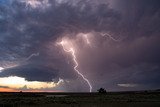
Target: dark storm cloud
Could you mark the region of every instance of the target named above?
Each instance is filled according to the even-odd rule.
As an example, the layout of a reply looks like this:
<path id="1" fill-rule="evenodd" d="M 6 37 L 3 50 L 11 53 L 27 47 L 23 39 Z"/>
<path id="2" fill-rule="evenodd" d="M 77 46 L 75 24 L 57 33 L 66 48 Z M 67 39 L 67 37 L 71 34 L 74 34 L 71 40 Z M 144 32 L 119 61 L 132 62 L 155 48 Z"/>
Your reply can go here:
<path id="1" fill-rule="evenodd" d="M 125 74 L 125 75 L 122 80 L 122 82 L 128 81 L 132 82 L 137 83 L 143 86 L 144 84 L 145 88 L 155 89 L 153 88 L 157 87 L 158 89 L 158 85 L 160 82 L 159 75 L 160 77 L 159 69 L 160 71 L 159 65 L 153 64 L 140 64 L 131 68 L 125 69 L 129 71 L 130 69 L 130 76 Z M 128 77 L 130 78 L 127 78 Z"/>
<path id="2" fill-rule="evenodd" d="M 45 4 L 34 7 L 18 0 L 14 0 L 8 4 L 0 3 L 0 61 L 20 61 L 28 65 L 21 64 L 17 67 L 4 70 L 0 74 L 1 77 L 12 76 L 16 76 L 25 77 L 29 81 L 52 81 L 52 79 L 62 78 L 71 81 L 70 84 L 66 82 L 66 90 L 73 90 L 77 91 L 77 83 L 81 84 L 79 80 L 76 80 L 77 76 L 71 67 L 74 65 L 66 63 L 72 59 L 67 59 L 50 43 L 54 43 L 58 38 L 65 34 L 75 35 L 79 33 L 88 33 L 94 30 L 95 42 L 95 48 L 88 50 L 88 48 L 81 52 L 78 57 L 81 67 L 79 68 L 91 81 L 95 90 L 100 87 L 105 87 L 112 90 L 118 90 L 119 88 L 116 84 L 125 84 L 129 83 L 140 84 L 134 89 L 153 88 L 158 88 L 160 82 L 158 77 L 160 73 L 159 74 L 160 56 L 159 58 L 160 51 L 160 47 L 159 43 L 160 39 L 159 35 L 160 31 L 160 10 L 159 6 L 160 4 L 159 0 L 107 0 L 89 0 L 63 1 L 49 0 L 45 6 Z M 116 42 L 104 38 L 95 32 L 109 32 L 116 38 L 122 38 L 122 41 Z M 26 58 L 35 53 L 39 53 L 39 56 L 34 57 L 26 61 Z M 79 85 L 79 90 L 87 90 L 86 85 L 84 88 Z M 109 8 L 109 2 L 112 3 L 112 8 Z"/>
<path id="3" fill-rule="evenodd" d="M 160 20 L 159 18 L 160 14 L 160 10 L 159 5 L 160 5 L 160 1 L 156 0 L 153 1 L 151 0 L 117 0 L 116 5 L 117 3 L 117 7 L 114 8 L 118 8 L 121 13 L 123 17 L 120 26 L 123 28 L 119 29 L 123 31 L 122 33 L 128 36 L 128 40 L 129 39 L 133 40 L 134 36 L 136 38 L 142 36 L 147 36 L 158 35 L 160 30 L 160 23 L 159 25 Z"/>
<path id="4" fill-rule="evenodd" d="M 5 18 L 0 19 L 1 25 L 1 43 L 0 43 L 3 47 L 0 48 L 1 52 L 1 56 L 4 57 L 9 54 L 11 53 L 15 53 L 23 57 L 28 56 L 31 54 L 41 50 L 42 51 L 46 51 L 44 50 L 43 50 L 46 43 L 52 39 L 55 40 L 59 35 L 64 33 L 65 32 L 88 32 L 92 30 L 97 30 L 99 31 L 109 29 L 112 24 L 120 18 L 119 14 L 111 9 L 110 10 L 106 4 L 103 4 L 99 5 L 96 7 L 92 7 L 92 5 L 88 2 L 83 1 L 79 1 L 76 6 L 72 6 L 69 1 L 61 4 L 56 5 L 55 1 L 54 0 L 50 0 L 51 7 L 46 9 L 47 10 L 42 10 L 41 7 L 34 9 L 33 10 L 31 6 L 29 7 L 25 7 L 27 6 L 23 3 L 17 1 L 13 1 L 10 7 L 2 7 L 1 12 L 1 16 Z M 97 8 L 94 11 L 93 8 Z"/>
<path id="5" fill-rule="evenodd" d="M 59 71 L 55 69 L 40 65 L 23 65 L 19 67 L 9 68 L 3 71 L 0 75 L 0 77 L 5 77 L 14 76 L 23 77 L 28 81 L 38 81 L 49 82 L 53 81 L 54 78 L 54 82 L 58 82 L 56 81 L 60 78 L 56 78 L 58 77 L 58 73 Z"/>
<path id="6" fill-rule="evenodd" d="M 113 41 L 113 43 L 106 43 L 106 41 L 101 42 L 101 51 L 95 52 L 95 57 L 92 53 L 93 60 L 88 54 L 84 59 L 88 57 L 91 61 L 87 61 L 84 65 L 87 63 L 91 63 L 90 67 L 89 71 L 99 71 L 92 74 L 92 77 L 97 76 L 93 80 L 93 84 L 97 78 L 97 87 L 105 86 L 110 90 L 125 90 L 148 89 L 154 89 L 159 88 L 160 81 L 159 77 L 160 73 L 159 71 L 160 61 L 159 53 L 160 55 L 160 47 L 159 43 L 160 39 L 159 32 L 160 34 L 160 7 L 159 9 L 160 1 L 144 0 L 139 1 L 137 0 L 132 1 L 130 0 L 118 0 L 117 3 L 119 7 L 117 7 L 121 13 L 122 17 L 120 23 L 112 30 L 116 32 L 115 34 L 119 34 L 125 37 L 122 41 L 117 43 Z M 125 84 L 139 84 L 133 88 L 122 88 L 115 86 L 120 83 Z M 93 64 L 92 62 L 97 62 Z M 96 56 L 98 56 L 96 60 Z"/>
<path id="7" fill-rule="evenodd" d="M 115 11 L 109 8 L 107 4 L 100 4 L 95 7 L 93 7 L 91 3 L 84 0 L 83 1 L 79 0 L 76 4 L 69 2 L 58 3 L 53 0 L 49 0 L 48 4 L 52 5 L 44 9 L 40 6 L 34 8 L 30 5 L 24 3 L 17 0 L 14 0 L 9 6 L 5 6 L 1 5 L 1 17 L 0 21 L 1 25 L 0 24 L 1 29 L 0 36 L 1 34 L 0 41 L 1 46 L 0 49 L 0 57 L 1 61 L 8 60 L 6 61 L 18 60 L 30 56 L 31 54 L 39 52 L 41 54 L 39 60 L 38 58 L 32 59 L 27 62 L 32 63 L 40 63 L 46 65 L 52 61 L 52 65 L 57 65 L 54 63 L 58 63 L 56 59 L 56 52 L 54 52 L 52 58 L 48 58 L 48 53 L 46 53 L 48 49 L 46 46 L 50 41 L 54 42 L 60 35 L 66 32 L 88 32 L 94 30 L 100 31 L 102 30 L 104 31 L 111 26 L 111 24 L 116 22 L 121 16 Z M 31 68 L 29 68 L 19 65 L 21 66 L 11 69 L 7 70 L 1 73 L 1 76 L 8 76 L 13 75 L 22 76 L 29 80 L 35 80 L 39 80 L 43 81 L 43 78 L 37 79 L 37 74 L 38 72 L 43 73 L 49 69 L 45 68 L 39 67 L 37 66 L 31 65 Z M 52 76 L 50 73 L 45 75 L 51 77 L 42 77 L 46 80 L 51 80 Z M 69 72 L 63 72 L 64 78 Z M 34 71 L 30 76 L 28 71 Z M 33 77 L 30 79 L 29 76 Z"/>

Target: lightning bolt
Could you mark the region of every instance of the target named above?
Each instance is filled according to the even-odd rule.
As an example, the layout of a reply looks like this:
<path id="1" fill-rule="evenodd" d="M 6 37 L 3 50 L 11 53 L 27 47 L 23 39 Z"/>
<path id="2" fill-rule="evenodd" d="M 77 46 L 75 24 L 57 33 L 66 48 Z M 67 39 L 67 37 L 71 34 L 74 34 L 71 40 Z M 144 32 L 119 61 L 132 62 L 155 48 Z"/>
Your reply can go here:
<path id="1" fill-rule="evenodd" d="M 29 60 L 34 56 L 39 56 L 39 53 L 35 53 L 31 54 L 27 59 L 26 57 L 26 61 Z"/>
<path id="2" fill-rule="evenodd" d="M 0 72 L 4 71 L 3 70 L 16 67 L 20 65 L 20 63 L 24 63 L 24 62 L 29 60 L 33 57 L 35 56 L 39 56 L 39 53 L 34 53 L 32 54 L 28 57 L 21 61 L 20 60 L 18 64 L 18 62 L 16 63 L 11 63 L 7 64 L 6 62 L 3 66 L 0 66 Z"/>
<path id="3" fill-rule="evenodd" d="M 75 64 L 74 69 L 77 73 L 78 75 L 82 77 L 84 81 L 88 84 L 89 88 L 89 91 L 92 92 L 92 86 L 90 82 L 78 69 L 79 64 L 78 63 L 74 47 L 73 48 L 72 42 L 70 42 L 66 40 L 61 39 L 63 40 L 62 41 L 58 43 L 57 44 L 62 46 L 64 51 L 71 54 L 72 56 L 72 58 Z M 108 37 L 112 40 L 118 42 L 116 41 L 121 41 L 117 39 L 116 39 L 111 35 L 107 33 L 96 32 L 99 33 L 101 36 Z M 91 43 L 89 39 L 90 39 L 88 36 L 88 34 L 82 34 L 84 33 L 81 34 L 82 36 L 85 40 L 87 44 L 91 46 Z"/>
<path id="4" fill-rule="evenodd" d="M 70 53 L 71 53 L 73 60 L 75 64 L 74 69 L 77 73 L 79 75 L 83 78 L 84 82 L 85 80 L 89 86 L 89 91 L 92 92 L 92 86 L 88 79 L 77 69 L 79 65 L 76 57 L 74 48 L 72 47 L 69 48 L 69 50 L 65 49 L 65 46 L 64 46 L 66 42 L 64 42 L 63 40 L 59 43 L 58 44 L 62 45 L 64 51 Z"/>
<path id="5" fill-rule="evenodd" d="M 115 39 L 114 37 L 111 37 L 113 36 L 108 33 L 99 33 L 100 35 L 104 37 L 108 37 L 112 40 L 117 42 L 120 41 L 122 40 Z"/>
<path id="6" fill-rule="evenodd" d="M 91 44 L 87 35 L 85 34 L 83 35 L 86 40 L 87 44 L 91 45 L 89 44 Z"/>

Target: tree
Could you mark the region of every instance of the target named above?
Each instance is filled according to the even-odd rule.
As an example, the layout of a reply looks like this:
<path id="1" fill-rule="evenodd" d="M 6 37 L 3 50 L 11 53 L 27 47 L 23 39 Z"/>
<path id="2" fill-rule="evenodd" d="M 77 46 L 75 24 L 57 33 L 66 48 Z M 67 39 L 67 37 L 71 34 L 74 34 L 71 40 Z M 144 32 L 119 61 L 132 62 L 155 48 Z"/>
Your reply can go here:
<path id="1" fill-rule="evenodd" d="M 105 89 L 103 88 L 101 88 L 97 90 L 99 94 L 100 93 L 107 93 Z"/>

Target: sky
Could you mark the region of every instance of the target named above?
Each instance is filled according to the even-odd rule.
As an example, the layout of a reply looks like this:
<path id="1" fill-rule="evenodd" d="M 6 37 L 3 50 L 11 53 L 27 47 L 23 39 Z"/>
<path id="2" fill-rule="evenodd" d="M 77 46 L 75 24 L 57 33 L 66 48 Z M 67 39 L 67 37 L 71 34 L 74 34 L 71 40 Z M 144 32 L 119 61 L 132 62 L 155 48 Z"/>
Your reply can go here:
<path id="1" fill-rule="evenodd" d="M 46 92 L 94 92 L 102 87 L 109 91 L 124 91 L 145 90 L 160 89 L 160 17 L 160 0 L 0 0 L 0 91 L 7 91 Z"/>

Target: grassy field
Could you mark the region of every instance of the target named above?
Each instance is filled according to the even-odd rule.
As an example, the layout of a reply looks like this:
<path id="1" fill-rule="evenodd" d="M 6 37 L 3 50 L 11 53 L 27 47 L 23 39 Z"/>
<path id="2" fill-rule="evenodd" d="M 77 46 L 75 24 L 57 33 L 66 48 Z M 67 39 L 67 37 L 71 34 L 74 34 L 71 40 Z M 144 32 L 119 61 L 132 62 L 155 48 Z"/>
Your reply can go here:
<path id="1" fill-rule="evenodd" d="M 94 93 L 28 93 L 20 92 L 18 93 L 0 93 L 0 107 L 160 107 L 160 92 L 112 92 L 104 94 Z"/>

